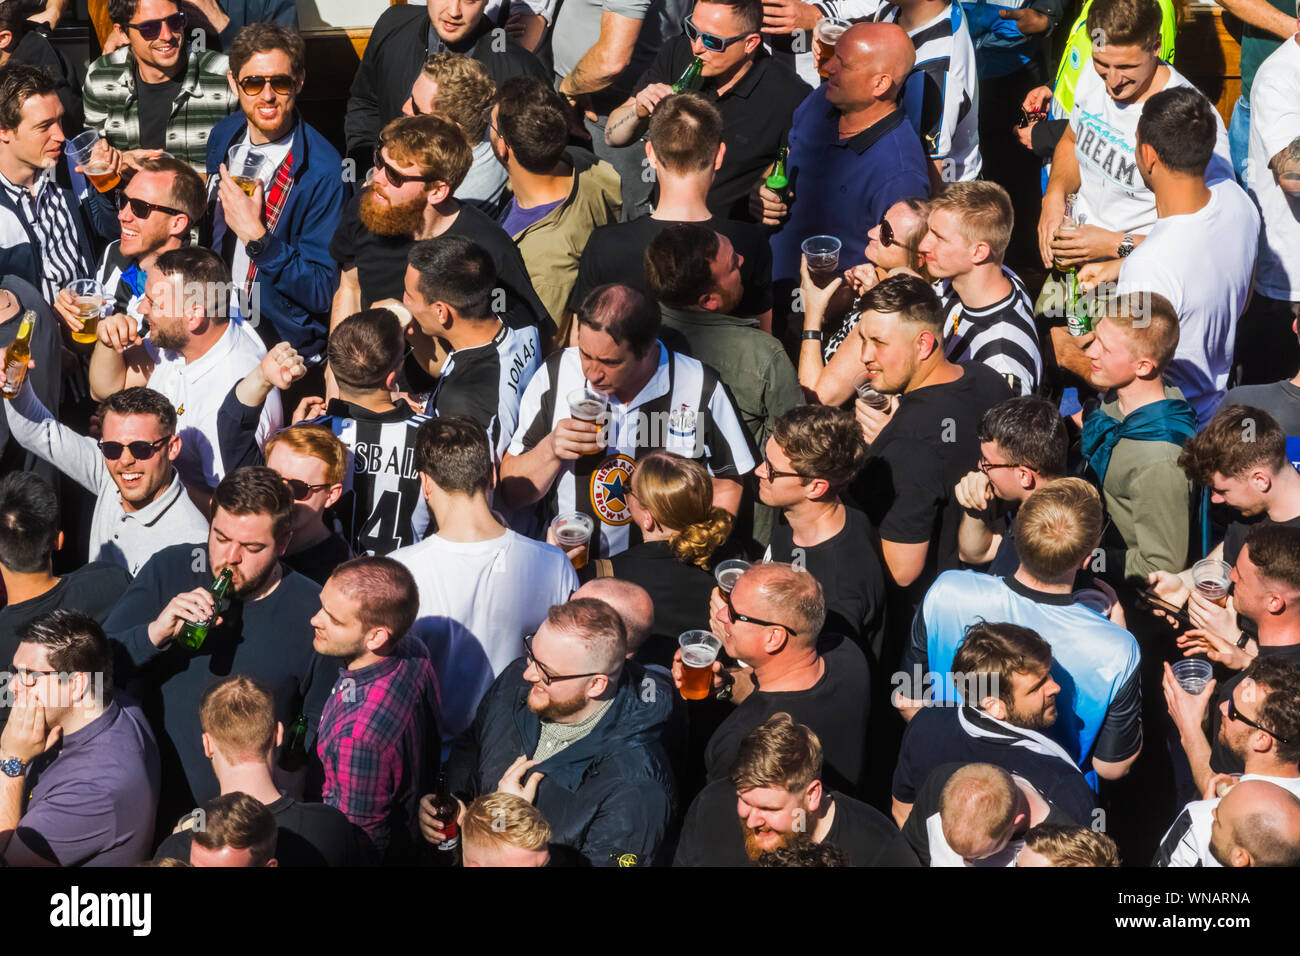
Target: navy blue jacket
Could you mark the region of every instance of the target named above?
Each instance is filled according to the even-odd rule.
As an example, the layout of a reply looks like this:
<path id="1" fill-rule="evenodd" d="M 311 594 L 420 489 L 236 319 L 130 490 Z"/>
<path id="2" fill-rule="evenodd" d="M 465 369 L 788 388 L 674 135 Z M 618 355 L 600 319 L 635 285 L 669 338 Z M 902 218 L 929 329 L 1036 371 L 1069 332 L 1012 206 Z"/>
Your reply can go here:
<path id="1" fill-rule="evenodd" d="M 323 354 L 333 294 L 339 280 L 339 267 L 328 251 L 348 195 L 340 155 L 319 132 L 299 118 L 294 131 L 291 150 L 293 185 L 275 228 L 266 236 L 266 246 L 253 260 L 258 269 L 257 282 L 260 293 L 260 320 L 270 320 L 279 340 L 287 341 L 307 358 Z M 233 144 L 244 135 L 248 118 L 238 110 L 217 123 L 208 139 L 206 165 L 210 183 Z M 215 190 L 208 216 L 215 213 Z M 233 276 L 233 281 L 242 286 L 244 276 Z"/>
<path id="2" fill-rule="evenodd" d="M 552 828 L 552 848 L 571 849 L 595 866 L 652 865 L 673 817 L 676 791 L 660 737 L 673 711 L 673 687 L 658 669 L 647 670 L 633 661 L 624 664 L 615 699 L 590 734 L 538 764 L 535 769 L 543 774 L 535 803 Z M 527 661 L 522 657 L 504 670 L 485 694 L 471 728 L 455 741 L 447 769 L 449 786 L 465 800 L 493 791 L 509 765 L 522 754 L 533 755 L 539 742 L 540 720 L 525 702 L 531 685 L 522 677 Z"/>

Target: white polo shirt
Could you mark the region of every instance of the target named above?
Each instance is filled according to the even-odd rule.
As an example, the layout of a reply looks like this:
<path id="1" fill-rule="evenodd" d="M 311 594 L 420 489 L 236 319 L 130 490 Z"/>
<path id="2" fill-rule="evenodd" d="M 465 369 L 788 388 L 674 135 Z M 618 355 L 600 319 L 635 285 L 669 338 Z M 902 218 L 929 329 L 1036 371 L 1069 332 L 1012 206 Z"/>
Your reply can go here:
<path id="1" fill-rule="evenodd" d="M 220 339 L 201 358 L 189 363 L 179 353 L 159 350 L 149 337 L 145 338 L 145 346 L 155 366 L 148 382 L 149 387 L 161 393 L 171 401 L 178 414 L 178 432 L 182 438 L 182 451 L 175 464 L 183 482 L 215 488 L 225 474 L 217 433 L 218 411 L 232 387 L 259 364 L 267 350 L 256 332 L 241 319 L 232 319 Z M 282 426 L 283 416 L 279 393 L 273 389 L 263 408 L 256 435 L 259 447 Z"/>

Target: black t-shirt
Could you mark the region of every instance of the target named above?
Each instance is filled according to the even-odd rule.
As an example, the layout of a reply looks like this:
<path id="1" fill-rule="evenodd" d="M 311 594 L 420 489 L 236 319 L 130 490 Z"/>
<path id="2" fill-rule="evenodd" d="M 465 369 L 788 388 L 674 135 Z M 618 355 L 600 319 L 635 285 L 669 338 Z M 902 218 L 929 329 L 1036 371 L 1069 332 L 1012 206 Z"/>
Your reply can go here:
<path id="1" fill-rule="evenodd" d="M 631 221 L 603 225 L 592 231 L 580 259 L 578 272 L 568 305 L 574 312 L 590 292 L 603 284 L 616 283 L 629 285 L 650 296 L 644 270 L 644 252 L 660 231 L 676 222 L 646 216 Z M 748 317 L 760 315 L 773 308 L 771 281 L 771 253 L 766 234 L 760 227 L 747 223 L 715 218 L 702 224 L 727 237 L 744 260 L 740 266 L 743 293 L 742 300 L 733 311 L 734 316 Z"/>
<path id="2" fill-rule="evenodd" d="M 743 825 L 737 813 L 737 793 L 729 778 L 713 782 L 700 793 L 692 804 L 685 818 L 673 866 L 755 866 L 745 851 Z M 918 866 L 916 857 L 893 822 L 871 806 L 833 790 L 827 790 L 823 797 L 833 802 L 834 817 L 824 842 L 845 851 L 854 867 Z"/>
<path id="3" fill-rule="evenodd" d="M 1028 780 L 1045 798 L 1082 823 L 1090 823 L 1098 800 L 1082 773 L 1063 749 L 1040 733 L 1010 726 L 968 706 L 929 706 L 921 709 L 910 721 L 904 735 L 891 787 L 893 797 L 904 803 L 914 802 L 921 787 L 935 768 L 946 763 L 991 763 Z"/>
<path id="4" fill-rule="evenodd" d="M 366 228 L 360 217 L 360 193 L 346 205 L 330 246 L 330 255 L 345 268 L 355 266 L 358 272 L 362 308 L 369 308 L 372 302 L 387 298 L 403 299 L 408 252 L 415 241 L 411 237 L 379 235 Z M 521 253 L 499 224 L 473 206 L 462 204 L 453 224 L 441 235 L 465 237 L 480 245 L 491 258 L 505 296 L 505 308 L 496 313 L 512 328 L 540 327 L 544 341 L 554 332 L 554 323 L 533 290 Z"/>
<path id="5" fill-rule="evenodd" d="M 992 561 L 986 570 L 989 574 L 1000 577 L 1008 577 L 1014 575 L 1019 568 L 1020 562 L 1015 541 L 1015 513 L 1008 513 L 1005 517 L 1005 524 L 1000 543 Z"/>
<path id="6" fill-rule="evenodd" d="M 910 815 L 902 828 L 902 833 L 924 866 L 932 866 L 932 856 L 928 823 L 930 818 L 940 813 L 942 792 L 944 787 L 953 774 L 967 764 L 954 762 L 938 766 L 929 776 L 919 790 Z M 1066 826 L 1086 825 L 1091 820 L 1081 821 L 1073 819 L 1054 804 L 1040 791 L 1039 795 L 1049 804 L 1049 811 L 1042 823 Z"/>
<path id="7" fill-rule="evenodd" d="M 1278 524 L 1291 528 L 1300 528 L 1300 516 L 1281 522 L 1275 522 L 1265 514 L 1253 519 L 1235 519 L 1227 527 L 1223 542 L 1223 560 L 1230 565 L 1235 565 L 1246 537 L 1252 526 L 1256 524 Z"/>
<path id="8" fill-rule="evenodd" d="M 749 220 L 748 197 L 754 185 L 775 160 L 782 144 L 786 141 L 795 110 L 812 90 L 788 65 L 777 60 L 760 47 L 752 66 L 720 100 L 712 79 L 706 79 L 698 93 L 714 105 L 721 113 L 726 151 L 707 198 L 709 209 L 718 215 Z M 638 91 L 653 83 L 673 84 L 693 60 L 692 42 L 683 34 L 664 42 L 655 59 L 637 85 Z"/>
<path id="9" fill-rule="evenodd" d="M 715 583 L 712 575 L 696 566 L 685 564 L 676 560 L 667 541 L 656 541 L 637 544 L 610 558 L 614 577 L 632 582 L 645 588 L 651 597 L 654 609 L 654 625 L 650 635 L 635 655 L 635 659 L 643 664 L 657 664 L 671 668 L 679 634 L 687 630 L 708 627 L 710 595 Z"/>
<path id="10" fill-rule="evenodd" d="M 92 562 L 63 577 L 48 591 L 34 598 L 0 609 L 0 669 L 7 670 L 19 643 L 18 632 L 21 627 L 36 618 L 58 609 L 81 611 L 102 624 L 131 579 L 126 570 L 118 565 L 106 562 Z M 0 726 L 7 722 L 10 703 L 8 694 L 0 694 Z"/>
<path id="11" fill-rule="evenodd" d="M 181 80 L 170 79 L 160 83 L 146 83 L 136 73 L 140 141 L 137 147 L 148 149 L 166 149 L 166 128 L 172 112 L 172 107 L 181 88 Z M 182 64 L 186 58 L 182 48 Z M 176 75 L 184 76 L 183 70 Z"/>
<path id="12" fill-rule="evenodd" d="M 822 586 L 827 610 L 824 632 L 851 635 L 861 648 L 877 647 L 884 628 L 885 608 L 885 582 L 879 559 L 871 543 L 871 528 L 865 514 L 857 508 L 847 506 L 843 528 L 828 540 L 810 547 L 795 547 L 792 530 L 783 518 L 773 530 L 770 542 L 771 560 L 779 562 L 796 563 L 812 574 Z"/>
<path id="13" fill-rule="evenodd" d="M 1221 742 L 1220 729 L 1223 718 L 1221 704 L 1229 699 L 1246 674 L 1242 670 L 1216 686 L 1214 699 L 1208 709 L 1210 721 L 1208 735 L 1211 745 L 1210 767 L 1215 773 L 1245 773 L 1244 762 Z M 1260 645 L 1259 657 L 1276 656 L 1300 664 L 1300 645 L 1270 646 Z"/>
<path id="14" fill-rule="evenodd" d="M 324 804 L 305 803 L 288 796 L 266 806 L 275 818 L 277 829 L 275 858 L 281 867 L 349 867 L 373 865 L 373 851 L 366 836 L 338 809 Z M 154 857 L 155 861 L 169 858 L 189 862 L 193 834 L 188 831 L 170 834 L 160 845 Z"/>
<path id="15" fill-rule="evenodd" d="M 352 558 L 354 555 L 346 540 L 338 533 L 331 533 L 327 538 L 301 551 L 285 555 L 282 560 L 285 565 L 298 573 L 323 586 L 338 565 Z"/>
<path id="16" fill-rule="evenodd" d="M 862 773 L 870 699 L 870 678 L 867 659 L 853 641 L 841 635 L 823 635 L 817 646 L 825 665 L 821 678 L 808 690 L 774 692 L 754 691 L 723 721 L 708 742 L 705 753 L 707 777 L 710 781 L 727 778 L 741 742 L 746 735 L 776 712 L 787 712 L 796 721 L 810 727 L 821 740 L 825 762 L 823 778 L 827 786 L 852 793 L 859 789 Z"/>

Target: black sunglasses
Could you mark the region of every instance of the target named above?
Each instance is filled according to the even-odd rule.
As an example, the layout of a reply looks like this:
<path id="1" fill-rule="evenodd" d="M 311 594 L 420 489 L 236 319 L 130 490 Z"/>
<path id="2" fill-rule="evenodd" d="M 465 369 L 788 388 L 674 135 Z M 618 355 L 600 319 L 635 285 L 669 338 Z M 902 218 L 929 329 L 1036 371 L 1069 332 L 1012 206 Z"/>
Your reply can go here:
<path id="1" fill-rule="evenodd" d="M 143 219 L 148 217 L 152 212 L 157 211 L 163 212 L 169 215 L 188 215 L 184 211 L 163 205 L 155 204 L 136 198 L 128 196 L 120 192 L 118 196 L 118 204 L 119 210 L 123 210 L 129 205 L 132 213 L 136 218 Z"/>
<path id="2" fill-rule="evenodd" d="M 747 32 L 731 37 L 726 38 L 702 31 L 694 25 L 692 17 L 688 16 L 684 21 L 684 30 L 686 35 L 692 43 L 698 38 L 706 50 L 713 52 L 722 52 L 730 45 L 743 40 L 752 35 L 754 31 Z"/>
<path id="3" fill-rule="evenodd" d="M 133 459 L 139 461 L 148 461 L 170 440 L 171 436 L 166 436 L 153 442 L 141 441 L 135 441 L 124 443 L 113 441 L 98 441 L 98 446 L 105 459 L 115 462 L 121 458 L 124 450 L 129 450 Z"/>
<path id="4" fill-rule="evenodd" d="M 1236 707 L 1234 698 L 1229 697 L 1228 719 L 1238 721 L 1272 736 L 1278 742 L 1284 744 L 1289 744 L 1290 740 L 1262 726 L 1256 722 L 1246 717 L 1239 712 Z"/>
<path id="5" fill-rule="evenodd" d="M 439 176 L 434 174 L 426 175 L 405 174 L 398 171 L 382 158 L 382 145 L 376 145 L 373 156 L 373 165 L 377 171 L 382 170 L 388 181 L 395 187 L 399 188 L 410 182 L 432 183 L 441 181 Z"/>
<path id="6" fill-rule="evenodd" d="M 553 675 L 536 659 L 532 651 L 532 644 L 536 634 L 527 634 L 523 640 L 526 656 L 530 664 L 536 668 L 541 676 L 543 684 L 548 686 L 554 682 L 598 676 L 604 676 L 602 672 L 598 672 L 570 675 Z"/>
<path id="7" fill-rule="evenodd" d="M 136 29 L 144 40 L 152 41 L 160 37 L 162 25 L 166 24 L 171 34 L 178 34 L 186 27 L 187 19 L 185 12 L 178 12 L 167 17 L 135 23 L 127 23 L 128 27 Z"/>
<path id="8" fill-rule="evenodd" d="M 313 493 L 332 487 L 331 483 L 315 484 L 309 484 L 299 479 L 286 478 L 282 477 L 282 480 L 288 488 L 295 501 L 306 501 Z"/>
<path id="9" fill-rule="evenodd" d="M 258 96 L 269 82 L 274 92 L 279 95 L 287 95 L 293 92 L 296 85 L 293 77 L 281 74 L 272 76 L 251 75 L 238 80 L 237 84 L 247 96 Z"/>
<path id="10" fill-rule="evenodd" d="M 898 245 L 902 249 L 913 252 L 917 251 L 916 247 L 902 243 L 897 241 L 892 226 L 886 218 L 886 214 L 882 213 L 879 223 L 880 233 L 880 241 L 883 247 L 888 248 L 894 245 Z"/>
<path id="11" fill-rule="evenodd" d="M 725 603 L 732 621 L 748 623 L 764 627 L 779 627 L 784 629 L 792 635 L 798 635 L 798 631 L 784 624 L 760 619 L 741 614 L 735 610 L 732 601 L 732 593 L 728 592 L 724 596 Z"/>

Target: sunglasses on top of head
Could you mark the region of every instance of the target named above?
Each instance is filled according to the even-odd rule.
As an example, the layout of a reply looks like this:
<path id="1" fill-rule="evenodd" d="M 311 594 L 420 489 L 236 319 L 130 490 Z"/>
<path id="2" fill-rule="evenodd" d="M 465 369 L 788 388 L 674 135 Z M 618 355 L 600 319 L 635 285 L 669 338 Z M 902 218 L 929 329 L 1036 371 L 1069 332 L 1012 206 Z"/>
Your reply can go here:
<path id="1" fill-rule="evenodd" d="M 705 50 L 712 52 L 723 52 L 732 44 L 743 40 L 752 35 L 754 31 L 747 32 L 731 37 L 723 37 L 700 30 L 694 23 L 692 18 L 688 16 L 684 21 L 684 31 L 689 40 L 693 43 L 696 39 L 700 40 Z"/>
<path id="2" fill-rule="evenodd" d="M 143 39 L 147 41 L 155 40 L 160 36 L 163 23 L 167 26 L 169 31 L 174 35 L 181 33 L 186 25 L 187 19 L 185 12 L 178 12 L 167 17 L 134 23 L 128 23 L 127 26 L 138 31 Z"/>
<path id="3" fill-rule="evenodd" d="M 294 92 L 296 84 L 293 77 L 283 74 L 273 76 L 251 75 L 240 79 L 236 82 L 246 96 L 260 96 L 268 81 L 276 95 L 288 95 Z"/>

